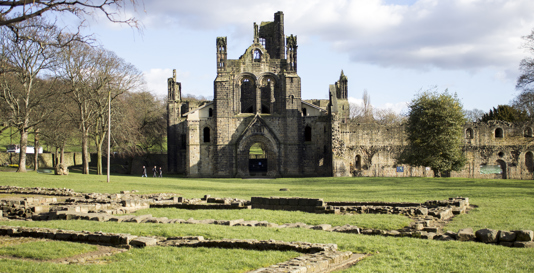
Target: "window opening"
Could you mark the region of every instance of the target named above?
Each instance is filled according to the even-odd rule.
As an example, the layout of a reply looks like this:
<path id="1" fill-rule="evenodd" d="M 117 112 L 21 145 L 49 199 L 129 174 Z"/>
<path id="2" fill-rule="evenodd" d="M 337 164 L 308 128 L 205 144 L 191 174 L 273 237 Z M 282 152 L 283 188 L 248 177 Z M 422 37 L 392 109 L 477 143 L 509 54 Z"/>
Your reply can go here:
<path id="1" fill-rule="evenodd" d="M 209 127 L 205 127 L 203 130 L 203 142 L 208 143 L 210 142 L 210 129 Z"/>
<path id="2" fill-rule="evenodd" d="M 495 138 L 503 138 L 503 130 L 502 128 L 499 128 L 495 129 Z"/>
<path id="3" fill-rule="evenodd" d="M 212 117 L 213 115 L 213 109 L 211 108 L 209 108 L 209 114 L 208 112 L 209 117 Z"/>
<path id="4" fill-rule="evenodd" d="M 305 129 L 305 141 L 312 141 L 312 130 L 310 126 L 306 126 Z"/>

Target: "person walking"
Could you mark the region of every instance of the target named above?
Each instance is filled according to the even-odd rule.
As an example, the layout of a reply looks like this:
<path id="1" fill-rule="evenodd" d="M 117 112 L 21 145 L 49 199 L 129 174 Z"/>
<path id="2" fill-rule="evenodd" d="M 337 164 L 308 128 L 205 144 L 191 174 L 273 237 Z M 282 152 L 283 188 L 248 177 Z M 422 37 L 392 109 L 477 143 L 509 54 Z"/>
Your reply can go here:
<path id="1" fill-rule="evenodd" d="M 159 167 L 159 177 L 162 178 L 162 167 Z"/>
<path id="2" fill-rule="evenodd" d="M 153 177 L 157 177 L 157 168 L 155 165 L 152 170 L 153 172 Z"/>
<path id="3" fill-rule="evenodd" d="M 142 173 L 142 177 L 147 177 L 147 171 L 145 167 L 146 166 L 143 166 Z"/>

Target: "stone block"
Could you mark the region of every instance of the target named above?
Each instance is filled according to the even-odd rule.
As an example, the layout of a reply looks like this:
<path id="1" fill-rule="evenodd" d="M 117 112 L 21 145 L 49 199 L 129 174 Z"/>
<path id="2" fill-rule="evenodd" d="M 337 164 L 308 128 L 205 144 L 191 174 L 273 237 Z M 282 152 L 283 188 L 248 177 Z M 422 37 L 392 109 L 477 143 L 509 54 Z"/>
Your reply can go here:
<path id="1" fill-rule="evenodd" d="M 532 230 L 518 230 L 516 231 L 513 232 L 516 234 L 516 241 L 533 241 L 534 233 Z"/>
<path id="2" fill-rule="evenodd" d="M 510 242 L 502 241 L 499 243 L 499 245 L 507 247 L 512 247 L 514 246 L 514 242 Z"/>
<path id="3" fill-rule="evenodd" d="M 517 241 L 514 243 L 514 247 L 523 248 L 534 248 L 534 242 L 532 241 Z"/>
<path id="4" fill-rule="evenodd" d="M 504 242 L 512 242 L 516 240 L 516 234 L 515 232 L 507 231 L 500 231 L 499 236 L 499 240 L 501 243 Z"/>
<path id="5" fill-rule="evenodd" d="M 415 211 L 416 215 L 428 215 L 428 208 L 420 207 L 418 207 Z"/>
<path id="6" fill-rule="evenodd" d="M 457 237 L 459 241 L 473 241 L 476 239 L 476 235 L 474 233 L 472 228 L 465 228 L 467 229 L 462 229 L 458 231 Z"/>
<path id="7" fill-rule="evenodd" d="M 317 230 L 324 230 L 326 231 L 331 229 L 332 227 L 331 225 L 327 224 L 322 224 L 314 226 L 310 229 Z"/>
<path id="8" fill-rule="evenodd" d="M 138 237 L 134 239 L 133 238 L 130 242 L 130 245 L 134 247 L 140 247 L 153 246 L 157 245 L 158 240 L 154 238 L 146 237 Z"/>
<path id="9" fill-rule="evenodd" d="M 498 236 L 499 231 L 490 229 L 482 229 L 476 231 L 475 235 L 477 239 L 478 240 L 484 243 L 497 243 L 498 241 Z"/>

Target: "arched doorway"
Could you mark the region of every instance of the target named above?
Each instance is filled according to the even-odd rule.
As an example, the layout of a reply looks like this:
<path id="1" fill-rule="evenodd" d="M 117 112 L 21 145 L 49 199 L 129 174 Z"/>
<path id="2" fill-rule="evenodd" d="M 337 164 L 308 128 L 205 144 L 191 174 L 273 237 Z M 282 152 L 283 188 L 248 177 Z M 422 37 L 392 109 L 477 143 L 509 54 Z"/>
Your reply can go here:
<path id="1" fill-rule="evenodd" d="M 497 160 L 497 162 L 500 166 L 502 171 L 502 179 L 507 179 L 507 173 L 506 162 L 505 162 L 502 160 Z"/>
<path id="2" fill-rule="evenodd" d="M 258 133 L 262 127 L 252 126 L 250 133 L 254 133 L 253 134 L 246 136 L 238 142 L 237 148 L 236 169 L 237 173 L 236 174 L 237 177 L 252 177 L 256 176 L 271 177 L 278 177 L 280 168 L 279 163 L 279 149 L 277 143 L 279 143 L 268 134 Z"/>
<path id="3" fill-rule="evenodd" d="M 250 147 L 249 152 L 249 172 L 250 176 L 266 176 L 268 168 L 268 161 L 267 154 L 261 143 L 257 142 Z"/>

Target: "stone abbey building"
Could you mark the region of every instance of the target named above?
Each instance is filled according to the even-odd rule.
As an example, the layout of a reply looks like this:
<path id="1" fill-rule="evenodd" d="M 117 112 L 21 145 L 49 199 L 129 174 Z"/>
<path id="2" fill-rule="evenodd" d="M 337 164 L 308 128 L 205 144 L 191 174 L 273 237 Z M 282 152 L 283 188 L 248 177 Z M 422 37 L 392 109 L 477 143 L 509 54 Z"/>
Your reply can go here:
<path id="1" fill-rule="evenodd" d="M 210 102 L 204 102 L 182 99 L 182 87 L 175 74 L 168 81 L 168 172 L 173 173 L 182 173 L 190 177 L 251 177 L 350 176 L 434 176 L 428 168 L 397 165 L 396 159 L 407 143 L 403 125 L 356 124 L 349 121 L 348 81 L 342 71 L 338 82 L 329 86 L 329 100 L 301 100 L 301 80 L 297 72 L 297 36 L 292 35 L 286 36 L 284 32 L 284 13 L 276 12 L 272 22 L 254 23 L 254 41 L 239 59 L 227 59 L 227 37 L 217 37 L 215 46 L 217 75 L 214 81 L 214 99 Z M 534 166 L 532 124 L 512 124 L 504 122 L 466 123 L 465 128 L 465 144 L 464 148 L 468 161 L 463 171 L 451 173 L 451 176 L 482 178 L 502 178 L 531 179 Z"/>

